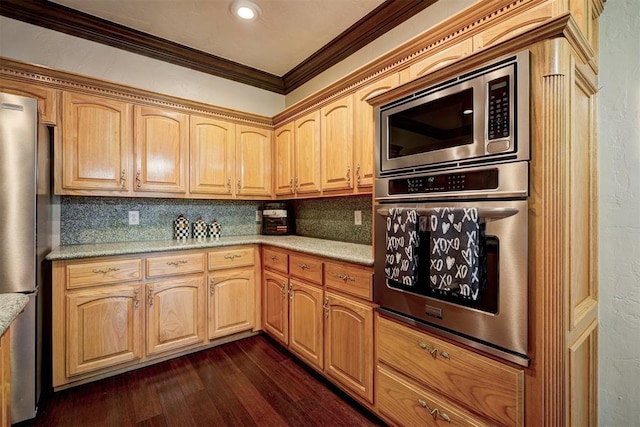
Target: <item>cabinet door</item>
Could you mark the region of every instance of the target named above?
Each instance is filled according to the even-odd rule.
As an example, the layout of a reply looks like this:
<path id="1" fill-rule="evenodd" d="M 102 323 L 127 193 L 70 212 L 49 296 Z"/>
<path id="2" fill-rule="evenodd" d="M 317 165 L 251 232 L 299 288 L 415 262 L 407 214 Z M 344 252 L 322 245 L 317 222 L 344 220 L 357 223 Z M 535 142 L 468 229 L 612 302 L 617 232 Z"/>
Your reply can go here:
<path id="1" fill-rule="evenodd" d="M 57 125 L 57 112 L 56 108 L 57 100 L 57 91 L 53 89 L 32 84 L 8 80 L 0 80 L 0 92 L 18 95 L 37 99 L 40 118 L 43 123 Z"/>
<path id="2" fill-rule="evenodd" d="M 263 329 L 272 336 L 280 341 L 286 346 L 289 340 L 289 320 L 288 279 L 284 276 L 268 271 L 263 271 L 263 310 L 264 314 L 263 325 Z"/>
<path id="3" fill-rule="evenodd" d="M 209 339 L 214 339 L 242 331 L 254 329 L 255 323 L 255 276 L 253 267 L 241 270 L 223 270 L 211 273 L 209 278 L 208 317 L 208 333 Z"/>
<path id="4" fill-rule="evenodd" d="M 189 157 L 188 148 L 188 115 L 151 107 L 135 106 L 135 135 L 134 150 L 136 165 L 136 173 L 134 190 L 143 192 L 186 193 L 186 180 Z"/>
<path id="5" fill-rule="evenodd" d="M 175 279 L 146 284 L 147 295 L 147 355 L 154 355 L 172 350 L 176 350 L 196 344 L 204 343 L 205 333 L 205 318 L 204 281 L 202 277 L 186 279 Z"/>
<path id="6" fill-rule="evenodd" d="M 354 129 L 355 181 L 355 185 L 357 189 L 368 187 L 372 187 L 374 175 L 374 151 L 378 147 L 374 147 L 375 133 L 374 108 L 366 101 L 369 99 L 398 85 L 399 81 L 399 74 L 393 74 L 375 82 L 356 92 L 354 103 L 354 118 L 355 122 Z"/>
<path id="7" fill-rule="evenodd" d="M 313 366 L 319 369 L 323 369 L 323 291 L 321 287 L 304 283 L 290 278 L 289 293 L 290 304 L 289 309 L 289 321 L 290 331 L 289 349 Z"/>
<path id="8" fill-rule="evenodd" d="M 11 399 L 10 370 L 10 350 L 9 346 L 10 340 L 10 327 L 0 337 L 0 427 L 11 426 Z"/>
<path id="9" fill-rule="evenodd" d="M 123 102 L 93 96 L 64 92 L 63 97 L 62 139 L 61 150 L 62 164 L 55 165 L 62 168 L 61 175 L 62 181 L 60 190 L 96 190 L 105 190 L 126 193 L 130 190 L 132 181 L 130 166 L 132 136 L 131 105 Z"/>
<path id="10" fill-rule="evenodd" d="M 241 125 L 236 125 L 236 195 L 257 196 L 271 196 L 271 147 L 272 131 L 264 129 Z"/>
<path id="11" fill-rule="evenodd" d="M 235 163 L 235 125 L 229 122 L 194 116 L 190 116 L 190 192 L 198 194 L 232 195 Z"/>
<path id="12" fill-rule="evenodd" d="M 373 403 L 373 311 L 372 307 L 327 291 L 325 302 L 325 371 L 326 375 L 338 381 L 351 391 L 372 403 Z"/>
<path id="13" fill-rule="evenodd" d="M 128 362 L 138 361 L 142 355 L 142 308 L 140 302 L 141 285 L 110 285 L 70 292 L 66 298 L 66 366 L 67 376 L 77 375 Z"/>
<path id="14" fill-rule="evenodd" d="M 274 168 L 275 178 L 274 189 L 276 195 L 291 195 L 295 192 L 294 183 L 294 164 L 295 160 L 294 155 L 294 123 L 290 122 L 280 127 L 275 130 L 274 155 Z"/>
<path id="15" fill-rule="evenodd" d="M 353 96 L 348 97 L 335 101 L 321 109 L 321 130 L 322 148 L 321 152 L 322 190 L 340 190 L 353 188 L 353 173 L 352 169 L 353 161 Z"/>
<path id="16" fill-rule="evenodd" d="M 300 118 L 295 121 L 296 170 L 294 180 L 295 188 L 297 193 L 319 193 L 321 189 L 321 140 L 320 111 L 315 111 Z"/>

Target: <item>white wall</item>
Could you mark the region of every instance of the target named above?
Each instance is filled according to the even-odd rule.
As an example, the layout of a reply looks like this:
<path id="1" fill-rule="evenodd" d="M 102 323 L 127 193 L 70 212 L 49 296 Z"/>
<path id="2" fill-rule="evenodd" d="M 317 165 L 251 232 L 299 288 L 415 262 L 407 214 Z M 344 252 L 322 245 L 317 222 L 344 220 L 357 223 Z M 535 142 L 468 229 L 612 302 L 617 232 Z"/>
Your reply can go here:
<path id="1" fill-rule="evenodd" d="M 143 89 L 224 107 L 271 117 L 284 109 L 284 96 L 250 86 L 121 50 L 0 16 L 0 56 L 113 82 L 132 86 Z"/>
<path id="2" fill-rule="evenodd" d="M 601 89 L 599 96 L 600 133 L 599 138 L 599 235 L 600 261 L 599 265 L 600 307 L 599 360 L 599 426 L 640 426 L 640 29 L 640 2 L 636 0 L 608 0 L 600 22 L 601 51 L 599 82 Z"/>

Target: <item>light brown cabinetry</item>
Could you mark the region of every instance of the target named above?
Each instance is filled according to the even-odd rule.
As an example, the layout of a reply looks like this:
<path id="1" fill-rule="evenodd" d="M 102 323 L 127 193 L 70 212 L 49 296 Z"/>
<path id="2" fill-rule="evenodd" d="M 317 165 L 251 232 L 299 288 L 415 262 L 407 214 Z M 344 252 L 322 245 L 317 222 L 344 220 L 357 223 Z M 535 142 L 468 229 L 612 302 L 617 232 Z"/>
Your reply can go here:
<path id="1" fill-rule="evenodd" d="M 437 419 L 434 415 L 445 414 L 451 422 L 466 425 L 496 424 L 514 426 L 524 425 L 524 371 L 495 361 L 426 333 L 377 315 L 376 320 L 376 338 L 377 372 L 375 392 L 376 409 L 384 416 L 400 424 L 410 415 L 413 420 L 425 422 Z M 420 390 L 424 390 L 425 394 L 409 403 L 400 397 L 404 395 L 420 395 Z M 458 412 L 466 414 L 461 420 L 454 419 L 454 414 Z M 476 414 L 471 422 L 462 422 L 468 417 L 468 413 Z M 426 413 L 424 401 L 430 409 Z M 441 402 L 435 401 L 436 395 Z"/>
<path id="2" fill-rule="evenodd" d="M 370 268 L 334 261 L 266 246 L 263 250 L 263 293 L 264 331 L 280 341 L 303 360 L 355 397 L 368 404 L 373 403 L 373 310 L 375 306 L 370 300 L 372 281 L 372 273 Z"/>
<path id="3" fill-rule="evenodd" d="M 350 95 L 322 107 L 321 112 L 321 179 L 323 191 L 332 190 L 349 190 L 353 188 L 353 124 L 354 120 L 353 113 L 353 99 Z"/>
<path id="4" fill-rule="evenodd" d="M 235 169 L 235 124 L 220 120 L 196 116 L 190 116 L 190 192 L 195 195 L 232 195 Z"/>
<path id="5" fill-rule="evenodd" d="M 293 122 L 289 122 L 276 128 L 274 132 L 274 194 L 277 196 L 292 196 L 295 192 L 295 185 L 294 181 L 295 171 L 295 130 Z"/>
<path id="6" fill-rule="evenodd" d="M 236 196 L 243 196 L 270 197 L 272 192 L 271 190 L 272 186 L 271 182 L 272 178 L 272 153 L 271 148 L 273 131 L 246 125 L 236 125 Z"/>
<path id="7" fill-rule="evenodd" d="M 397 73 L 383 78 L 360 89 L 354 95 L 354 156 L 355 178 L 355 190 L 373 186 L 374 172 L 374 148 L 375 134 L 374 130 L 375 124 L 373 107 L 369 104 L 367 100 L 388 90 L 395 87 L 399 84 L 399 77 Z"/>
<path id="8" fill-rule="evenodd" d="M 260 310 L 256 303 L 260 298 L 255 289 L 255 255 L 257 250 L 253 245 L 209 250 L 192 250 L 131 256 L 121 256 L 55 261 L 53 265 L 52 297 L 53 363 L 53 386 L 58 387 L 90 381 L 179 355 L 215 344 L 218 338 L 257 329 Z M 207 278 L 212 286 L 207 286 Z"/>
<path id="9" fill-rule="evenodd" d="M 123 102 L 96 96 L 65 92 L 62 97 L 62 137 L 56 157 L 56 192 L 63 193 L 67 191 L 98 191 L 125 195 L 131 191 L 133 178 L 131 171 L 132 135 L 132 109 L 130 104 Z"/>
<path id="10" fill-rule="evenodd" d="M 185 194 L 187 189 L 187 176 L 189 160 L 189 116 L 186 114 L 153 107 L 135 105 L 134 110 L 134 123 L 135 135 L 134 142 L 135 176 L 134 191 L 141 192 L 176 193 Z"/>
<path id="11" fill-rule="evenodd" d="M 54 89 L 22 82 L 10 80 L 0 79 L 0 92 L 23 96 L 37 99 L 41 122 L 45 124 L 57 125 L 57 96 L 58 92 Z"/>
<path id="12" fill-rule="evenodd" d="M 321 190 L 321 126 L 320 111 L 314 111 L 303 116 L 295 120 L 295 163 L 294 187 L 296 194 L 303 195 L 308 195 L 319 194 Z"/>
<path id="13" fill-rule="evenodd" d="M 220 249 L 208 253 L 209 277 L 208 313 L 208 338 L 212 340 L 240 332 L 256 328 L 256 293 L 254 261 L 254 247 L 239 247 L 237 248 Z"/>
<path id="14" fill-rule="evenodd" d="M 9 427 L 11 424 L 11 382 L 10 359 L 10 327 L 0 338 L 0 427 Z"/>

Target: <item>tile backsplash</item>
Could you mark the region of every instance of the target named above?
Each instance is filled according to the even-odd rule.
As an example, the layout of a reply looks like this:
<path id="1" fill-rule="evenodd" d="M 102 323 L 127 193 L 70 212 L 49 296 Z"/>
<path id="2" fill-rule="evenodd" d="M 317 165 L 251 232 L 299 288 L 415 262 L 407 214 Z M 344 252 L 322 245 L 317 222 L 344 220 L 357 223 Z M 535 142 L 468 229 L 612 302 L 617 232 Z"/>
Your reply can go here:
<path id="1" fill-rule="evenodd" d="M 181 213 L 192 222 L 200 216 L 209 224 L 215 217 L 222 226 L 222 235 L 249 235 L 261 233 L 261 224 L 255 222 L 255 211 L 261 209 L 263 202 L 257 201 L 129 198 L 87 197 L 63 196 L 60 200 L 60 244 L 64 245 L 94 243 L 173 239 L 173 221 Z M 364 244 L 371 244 L 371 196 L 357 196 L 353 197 L 300 200 L 292 201 L 296 224 L 296 235 Z M 128 225 L 128 211 L 139 211 L 139 225 Z M 362 210 L 362 225 L 354 226 L 354 210 Z"/>

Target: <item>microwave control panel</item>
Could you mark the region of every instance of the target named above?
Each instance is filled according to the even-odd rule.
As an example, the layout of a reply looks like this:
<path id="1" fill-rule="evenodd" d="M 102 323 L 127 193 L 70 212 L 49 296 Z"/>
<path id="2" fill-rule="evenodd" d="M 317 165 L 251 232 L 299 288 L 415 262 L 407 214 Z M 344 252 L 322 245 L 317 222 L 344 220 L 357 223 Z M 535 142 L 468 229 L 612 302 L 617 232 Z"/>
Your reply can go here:
<path id="1" fill-rule="evenodd" d="M 488 84 L 489 91 L 488 106 L 488 139 L 492 140 L 510 137 L 510 92 L 509 75 L 490 81 Z"/>
<path id="2" fill-rule="evenodd" d="M 407 178 L 390 179 L 388 182 L 388 189 L 389 195 L 415 194 L 426 193 L 451 192 L 461 191 L 494 189 L 498 187 L 498 169 L 487 170 L 469 171 L 461 173 L 451 173 L 428 175 L 414 176 Z"/>

